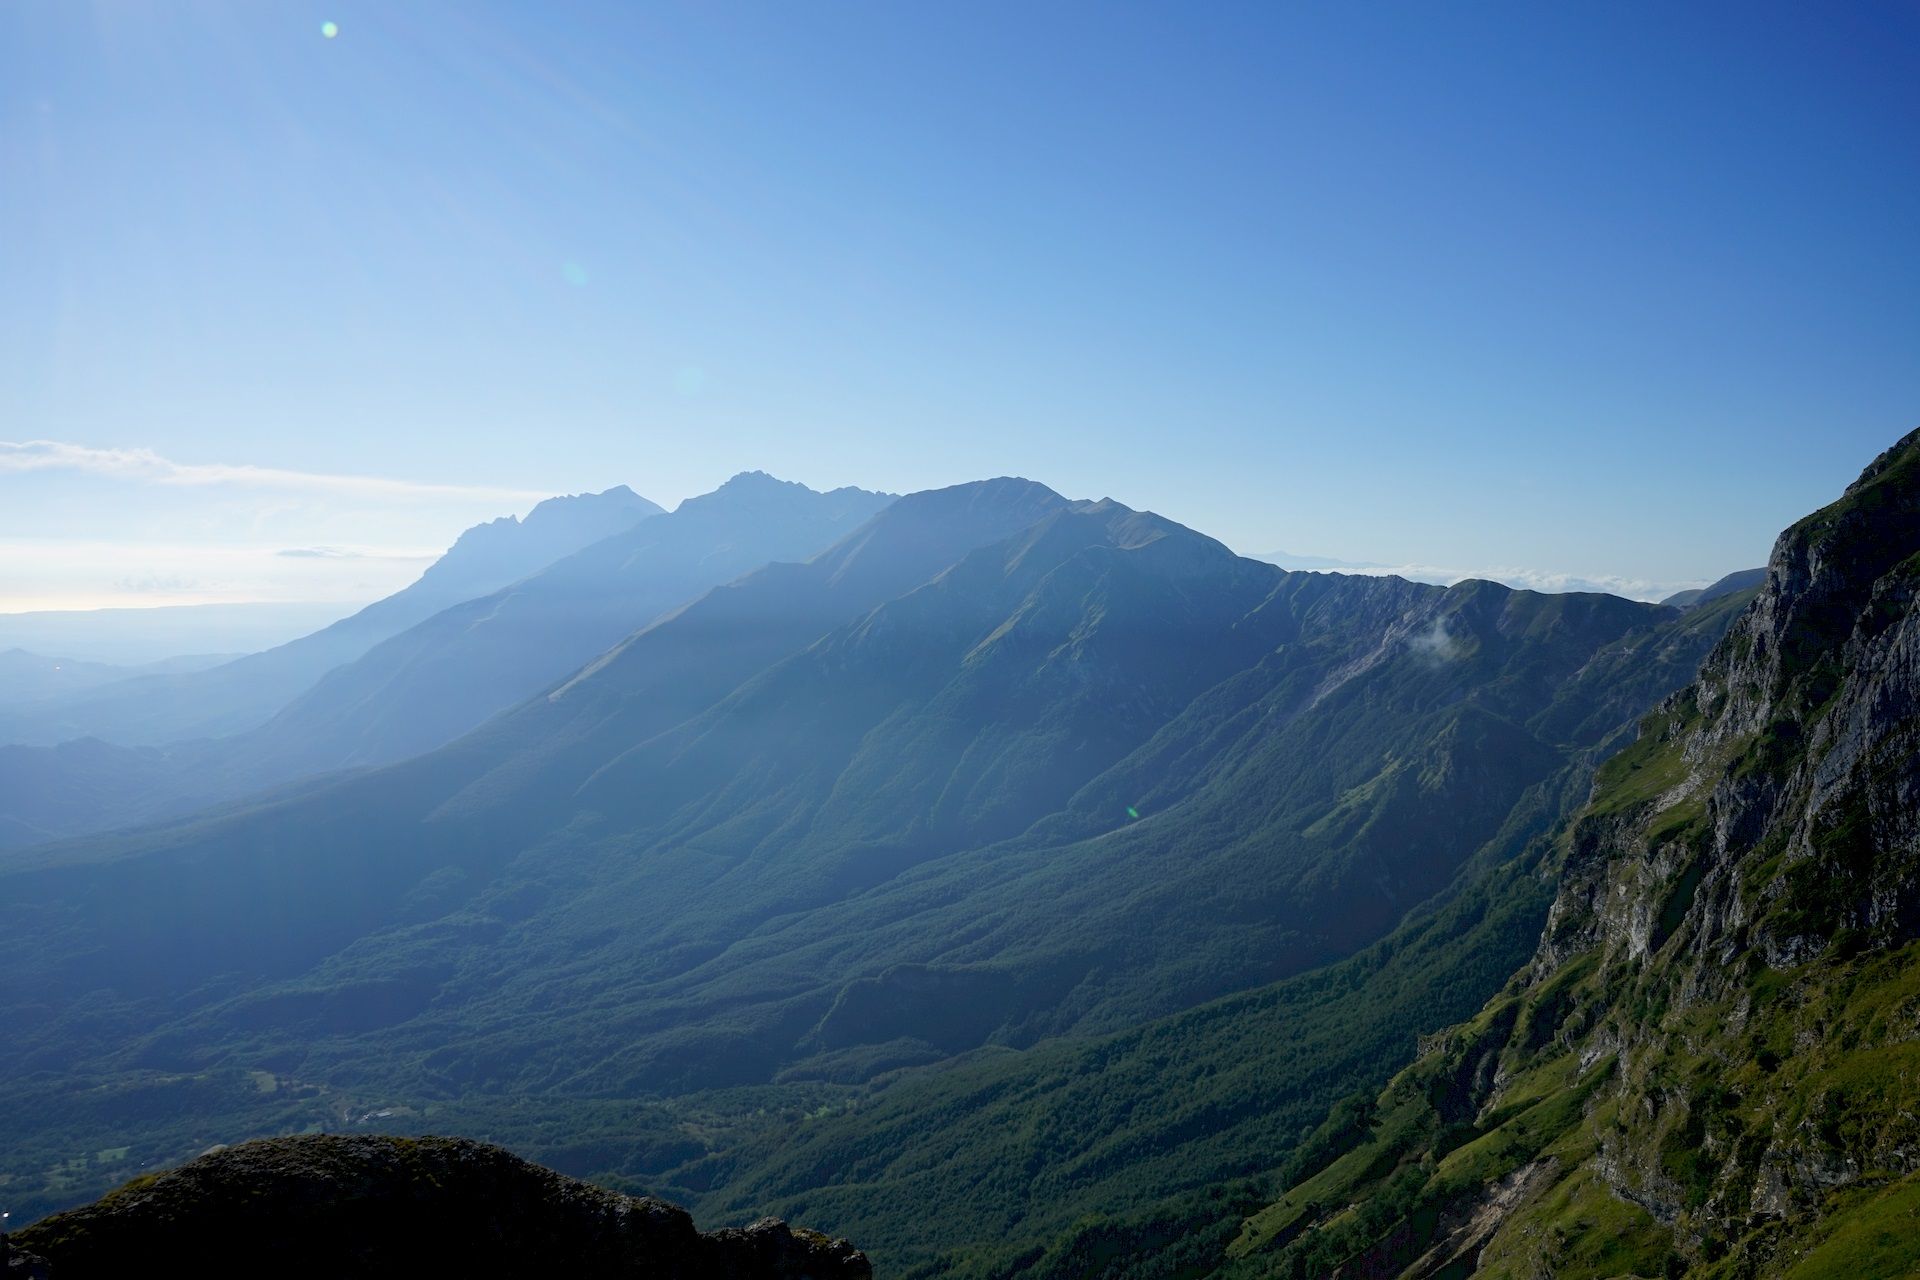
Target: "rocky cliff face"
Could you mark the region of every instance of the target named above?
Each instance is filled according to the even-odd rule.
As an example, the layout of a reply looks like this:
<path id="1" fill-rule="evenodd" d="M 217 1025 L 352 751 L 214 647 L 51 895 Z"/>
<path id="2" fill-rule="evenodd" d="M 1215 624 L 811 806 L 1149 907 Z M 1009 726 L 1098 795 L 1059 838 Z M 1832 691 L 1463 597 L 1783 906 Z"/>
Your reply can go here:
<path id="1" fill-rule="evenodd" d="M 1920 854 L 1920 431 L 1878 458 L 1840 500 L 1781 535 L 1759 596 L 1708 658 L 1696 683 L 1665 701 L 1644 721 L 1638 741 L 1603 767 L 1588 807 L 1560 838 L 1560 889 L 1535 959 L 1474 1021 L 1434 1040 L 1379 1101 L 1377 1123 L 1354 1148 L 1250 1221 L 1235 1250 L 1246 1263 L 1306 1275 L 1912 1275 L 1920 1265 Z"/>
<path id="2" fill-rule="evenodd" d="M 853 1246 L 768 1219 L 746 1228 L 700 1234 L 684 1211 L 658 1200 L 631 1198 L 561 1176 L 487 1145 L 457 1139 L 314 1135 L 256 1141 L 214 1152 L 173 1171 L 136 1180 L 92 1205 L 55 1215 L 17 1233 L 9 1275 L 67 1280 L 169 1273 L 206 1277 L 641 1276 L 662 1280 L 871 1280 L 871 1267 Z"/>

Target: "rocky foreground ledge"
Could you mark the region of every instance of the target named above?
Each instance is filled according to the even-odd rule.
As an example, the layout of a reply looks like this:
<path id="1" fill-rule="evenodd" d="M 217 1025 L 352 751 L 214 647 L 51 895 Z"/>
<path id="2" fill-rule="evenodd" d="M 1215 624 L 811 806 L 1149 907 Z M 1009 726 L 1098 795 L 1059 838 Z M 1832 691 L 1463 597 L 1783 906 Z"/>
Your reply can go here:
<path id="1" fill-rule="evenodd" d="M 769 1219 L 747 1228 L 700 1233 L 685 1210 L 661 1201 L 617 1194 L 534 1165 L 496 1147 L 457 1138 L 311 1135 L 253 1141 L 211 1153 L 174 1170 L 139 1178 L 88 1206 L 53 1215 L 14 1234 L 7 1276 L 69 1280 L 166 1274 L 218 1277 L 640 1277 L 662 1280 L 870 1280 L 872 1267 L 851 1244 Z"/>

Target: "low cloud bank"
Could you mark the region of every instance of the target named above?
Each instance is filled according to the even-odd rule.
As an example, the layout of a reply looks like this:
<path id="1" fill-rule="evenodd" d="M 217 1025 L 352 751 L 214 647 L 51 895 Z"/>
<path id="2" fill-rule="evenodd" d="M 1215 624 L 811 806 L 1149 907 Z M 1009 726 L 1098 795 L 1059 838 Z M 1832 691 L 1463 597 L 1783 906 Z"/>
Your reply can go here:
<path id="1" fill-rule="evenodd" d="M 241 464 L 176 462 L 146 448 L 100 448 L 60 441 L 34 440 L 26 441 L 0 441 L 0 474 L 42 471 L 76 471 L 159 484 L 197 486 L 230 485 L 340 495 L 392 497 L 447 497 L 519 504 L 538 501 L 549 495 L 539 491 L 498 487 L 420 482 L 379 476 L 317 473 Z"/>

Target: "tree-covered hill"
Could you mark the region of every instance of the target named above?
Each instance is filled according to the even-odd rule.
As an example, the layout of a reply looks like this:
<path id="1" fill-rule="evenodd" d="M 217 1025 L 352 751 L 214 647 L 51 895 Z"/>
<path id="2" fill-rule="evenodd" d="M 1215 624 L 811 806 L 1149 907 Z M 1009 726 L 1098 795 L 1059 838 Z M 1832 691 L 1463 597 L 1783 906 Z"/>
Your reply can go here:
<path id="1" fill-rule="evenodd" d="M 829 1116 L 775 1129 L 757 1142 L 676 1171 L 670 1186 L 722 1220 L 749 1205 L 808 1210 L 851 1231 L 897 1275 L 1198 1275 L 1218 1265 L 1245 1218 L 1285 1185 L 1288 1174 L 1345 1139 L 1348 1115 L 1413 1054 L 1414 1039 L 1469 1016 L 1534 949 L 1553 893 L 1550 832 L 1586 795 L 1591 759 L 1614 745 L 1609 738 L 1535 787 L 1448 887 L 1378 942 L 1334 964 L 1109 1036 L 1048 1042 L 1026 1052 L 988 1051 L 947 1066 L 884 1077 Z M 1642 633 L 1589 664 L 1576 681 L 1630 702 L 1692 667 L 1752 597 L 1749 592 L 1688 615 L 1686 625 Z M 928 1217 L 930 1205 L 964 1206 L 961 1212 Z M 1572 687 L 1560 706 L 1591 705 Z"/>

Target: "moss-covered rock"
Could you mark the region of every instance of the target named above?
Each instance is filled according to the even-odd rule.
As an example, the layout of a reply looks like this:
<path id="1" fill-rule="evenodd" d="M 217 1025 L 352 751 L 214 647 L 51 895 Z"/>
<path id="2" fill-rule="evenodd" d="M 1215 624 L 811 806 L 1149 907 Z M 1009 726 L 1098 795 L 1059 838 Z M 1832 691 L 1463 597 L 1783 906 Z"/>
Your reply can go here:
<path id="1" fill-rule="evenodd" d="M 700 1233 L 686 1212 L 662 1201 L 620 1195 L 528 1163 L 497 1147 L 455 1138 L 309 1135 L 253 1141 L 207 1154 L 177 1169 L 136 1179 L 92 1204 L 52 1216 L 16 1234 L 15 1250 L 41 1260 L 50 1280 L 130 1277 L 164 1271 L 201 1277 L 348 1277 L 494 1276 L 648 1277 L 654 1280 L 869 1280 L 872 1268 L 852 1245 L 768 1219 L 745 1228 Z"/>

